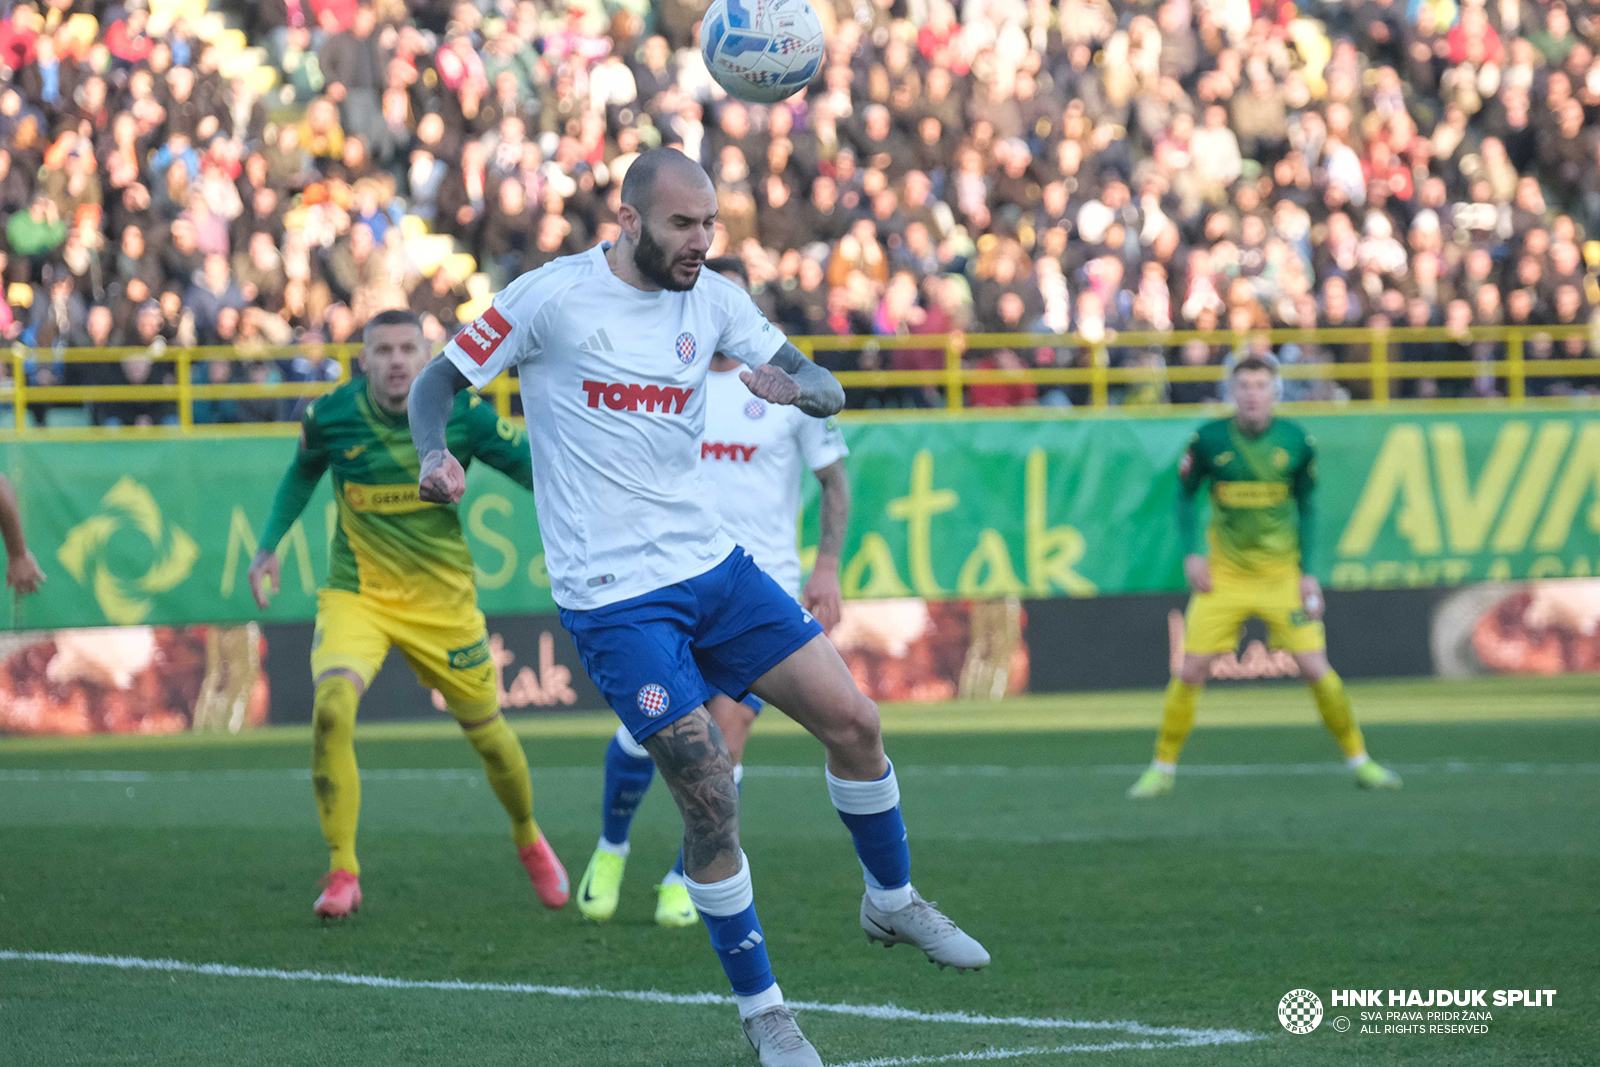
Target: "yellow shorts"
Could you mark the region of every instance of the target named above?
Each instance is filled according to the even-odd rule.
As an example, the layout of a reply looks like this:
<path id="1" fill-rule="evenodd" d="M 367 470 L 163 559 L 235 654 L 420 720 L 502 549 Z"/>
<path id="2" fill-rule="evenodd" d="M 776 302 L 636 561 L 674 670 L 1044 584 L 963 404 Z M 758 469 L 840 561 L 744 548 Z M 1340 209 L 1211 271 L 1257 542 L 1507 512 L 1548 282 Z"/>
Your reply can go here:
<path id="1" fill-rule="evenodd" d="M 475 606 L 448 613 L 401 612 L 347 590 L 320 590 L 311 657 L 313 679 L 332 669 L 347 669 L 359 675 L 366 687 L 371 685 L 391 647 L 398 647 L 422 685 L 439 691 L 457 717 L 483 717 L 486 706 L 498 704 L 498 688 L 484 617 Z"/>
<path id="2" fill-rule="evenodd" d="M 1260 618 L 1268 628 L 1270 647 L 1294 653 L 1305 653 L 1326 650 L 1325 631 L 1323 622 L 1307 618 L 1299 591 L 1300 573 L 1294 570 L 1280 578 L 1242 579 L 1214 574 L 1212 592 L 1192 594 L 1185 614 L 1184 652 L 1204 655 L 1225 653 L 1237 650 L 1241 626 L 1251 617 Z"/>

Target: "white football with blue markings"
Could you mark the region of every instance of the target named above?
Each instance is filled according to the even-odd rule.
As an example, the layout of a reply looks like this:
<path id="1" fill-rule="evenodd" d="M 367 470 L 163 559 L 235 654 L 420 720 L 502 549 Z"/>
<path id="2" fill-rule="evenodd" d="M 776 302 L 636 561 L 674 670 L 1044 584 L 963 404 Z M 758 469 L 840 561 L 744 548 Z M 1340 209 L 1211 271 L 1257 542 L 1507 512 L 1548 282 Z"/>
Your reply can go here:
<path id="1" fill-rule="evenodd" d="M 797 93 L 815 78 L 824 60 L 825 42 L 820 21 L 808 0 L 713 0 L 701 23 L 701 51 L 712 77 L 731 95 L 754 103 L 774 103 Z"/>

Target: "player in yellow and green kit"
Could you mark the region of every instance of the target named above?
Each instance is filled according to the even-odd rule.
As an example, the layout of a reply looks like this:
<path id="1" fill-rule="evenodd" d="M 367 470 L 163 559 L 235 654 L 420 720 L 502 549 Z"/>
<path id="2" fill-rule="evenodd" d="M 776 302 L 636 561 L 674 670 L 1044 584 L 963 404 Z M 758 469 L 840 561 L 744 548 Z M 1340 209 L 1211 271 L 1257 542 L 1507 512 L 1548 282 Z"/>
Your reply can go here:
<path id="1" fill-rule="evenodd" d="M 299 449 L 279 487 L 250 575 L 251 590 L 263 611 L 279 585 L 279 560 L 274 550 L 302 511 L 325 471 L 331 471 L 338 518 L 330 550 L 329 580 L 320 592 L 311 660 L 314 683 L 313 785 L 321 824 L 330 850 L 330 868 L 314 911 L 324 918 L 344 917 L 361 904 L 355 840 L 361 794 L 352 734 L 358 703 L 392 647 L 398 647 L 423 686 L 437 690 L 483 760 L 490 785 L 511 818 L 513 842 L 543 904 L 558 909 L 568 900 L 568 876 L 533 819 L 531 786 L 525 754 L 499 708 L 497 676 L 475 590 L 473 562 L 455 508 L 418 499 L 419 463 L 409 430 L 406 398 L 430 354 L 416 315 L 397 309 L 376 314 L 364 328 L 363 375 L 315 401 L 304 413 Z M 475 396 L 460 393 L 448 423 L 448 448 L 464 466 L 477 457 L 531 490 L 531 459 L 525 436 Z"/>
<path id="2" fill-rule="evenodd" d="M 1399 788 L 1400 777 L 1370 759 L 1339 675 L 1330 666 L 1326 653 L 1322 595 L 1317 578 L 1301 571 L 1301 560 L 1310 556 L 1315 478 L 1314 442 L 1296 425 L 1272 415 L 1278 387 L 1275 365 L 1257 357 L 1241 360 L 1231 372 L 1236 415 L 1202 425 L 1180 461 L 1178 519 L 1186 577 L 1192 591 L 1185 621 L 1184 657 L 1178 675 L 1170 680 L 1153 762 L 1128 792 L 1132 799 L 1152 798 L 1172 791 L 1178 756 L 1192 728 L 1199 696 L 1216 656 L 1236 649 L 1242 624 L 1253 615 L 1266 624 L 1272 646 L 1293 653 L 1326 726 L 1339 743 L 1360 787 Z M 1195 553 L 1195 493 L 1209 479 L 1212 508 L 1208 556 Z"/>

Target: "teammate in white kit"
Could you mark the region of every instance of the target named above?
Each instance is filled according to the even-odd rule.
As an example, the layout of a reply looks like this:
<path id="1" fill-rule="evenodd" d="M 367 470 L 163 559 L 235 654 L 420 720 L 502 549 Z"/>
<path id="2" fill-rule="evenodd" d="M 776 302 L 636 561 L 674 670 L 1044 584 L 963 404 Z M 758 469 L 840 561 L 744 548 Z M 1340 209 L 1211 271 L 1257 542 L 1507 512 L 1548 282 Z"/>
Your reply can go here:
<path id="1" fill-rule="evenodd" d="M 700 446 L 701 473 L 714 489 L 723 529 L 827 630 L 839 621 L 842 601 L 838 576 L 839 556 L 848 522 L 850 484 L 842 461 L 848 450 L 834 420 L 810 416 L 794 406 L 770 405 L 754 395 L 738 377 L 739 362 L 715 353 L 706 380 L 705 437 Z M 604 922 L 616 912 L 630 845 L 629 828 L 655 774 L 648 750 L 634 741 L 626 727 L 620 727 L 606 747 L 601 837 L 577 890 L 578 908 L 587 919 Z M 752 693 L 742 700 L 714 691 L 707 705 L 727 744 L 737 785 L 742 780 L 742 752 L 763 701 Z M 812 574 L 802 591 L 797 539 L 802 477 L 812 470 L 821 485 L 819 544 Z M 699 921 L 686 887 L 681 848 L 675 863 L 657 887 L 656 924 L 683 928 Z M 746 288 L 744 264 L 735 257 L 708 261 L 705 267 Z"/>
<path id="2" fill-rule="evenodd" d="M 741 697 L 752 690 L 790 715 L 825 744 L 829 795 L 851 832 L 867 884 L 860 919 L 870 939 L 916 945 L 941 964 L 973 969 L 989 963 L 989 953 L 914 891 L 896 778 L 883 749 L 876 707 L 860 690 L 816 621 L 723 532 L 699 468 L 709 356 L 719 351 L 750 367 L 740 377 L 758 398 L 827 418 L 843 407 L 843 389 L 770 326 L 741 288 L 701 268 L 714 231 L 717 197 L 704 169 L 673 149 L 655 149 L 636 158 L 622 183 L 618 241 L 552 262 L 517 279 L 415 380 L 407 409 L 420 463 L 419 494 L 424 501 L 454 505 L 466 488 L 463 467 L 445 448 L 445 425 L 456 394 L 517 365 L 532 451 L 536 505 L 553 595 L 589 675 L 636 739 L 650 752 L 683 813 L 686 884 L 734 991 L 745 1034 L 766 1067 L 822 1067 L 775 983 L 753 900 L 749 866 L 738 842 L 738 796 L 726 743 L 705 705 L 714 690 Z"/>

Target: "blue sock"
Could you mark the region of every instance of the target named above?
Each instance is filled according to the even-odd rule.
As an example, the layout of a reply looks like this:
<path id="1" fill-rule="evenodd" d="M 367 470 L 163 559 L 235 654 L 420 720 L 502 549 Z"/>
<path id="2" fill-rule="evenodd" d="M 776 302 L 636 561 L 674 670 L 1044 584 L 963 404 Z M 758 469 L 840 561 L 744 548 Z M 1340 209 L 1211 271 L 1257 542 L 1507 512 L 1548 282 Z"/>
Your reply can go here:
<path id="1" fill-rule="evenodd" d="M 907 835 L 900 808 L 897 780 L 891 763 L 884 777 L 870 783 L 841 780 L 828 771 L 827 781 L 831 799 L 852 836 L 869 892 L 884 907 L 884 900 L 909 903 L 910 859 Z M 879 900 L 874 891 L 895 891 Z"/>
<path id="2" fill-rule="evenodd" d="M 712 945 L 737 997 L 754 997 L 776 985 L 753 901 L 753 892 L 748 862 L 741 853 L 741 868 L 737 874 L 725 880 L 708 884 L 687 880 L 686 885 L 691 899 L 707 927 Z"/>
<path id="3" fill-rule="evenodd" d="M 680 842 L 680 847 L 674 864 L 668 877 L 675 876 L 677 880 L 686 880 L 682 846 Z M 742 763 L 734 765 L 734 776 L 736 787 L 742 797 Z"/>
<path id="4" fill-rule="evenodd" d="M 620 732 L 611 739 L 606 751 L 603 808 L 603 839 L 612 845 L 621 846 L 628 844 L 631 823 L 653 779 L 654 763 L 649 757 L 630 752 L 623 745 Z M 630 737 L 629 742 L 636 750 L 643 751 Z"/>

